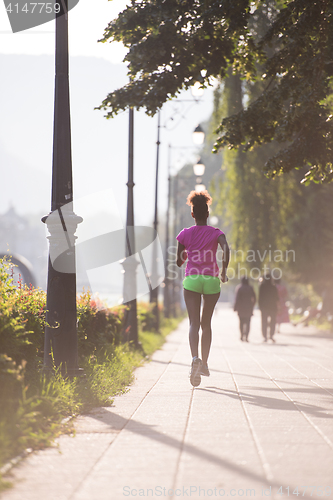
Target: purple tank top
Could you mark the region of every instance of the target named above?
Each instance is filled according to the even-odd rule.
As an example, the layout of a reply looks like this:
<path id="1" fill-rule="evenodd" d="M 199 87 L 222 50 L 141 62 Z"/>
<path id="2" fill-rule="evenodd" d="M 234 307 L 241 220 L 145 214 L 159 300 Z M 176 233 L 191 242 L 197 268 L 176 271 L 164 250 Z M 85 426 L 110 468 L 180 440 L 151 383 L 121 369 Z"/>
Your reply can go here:
<path id="1" fill-rule="evenodd" d="M 180 243 L 184 245 L 188 256 L 188 260 L 185 272 L 185 276 L 197 274 L 202 275 L 219 276 L 219 269 L 216 260 L 216 254 L 219 236 L 225 234 L 219 229 L 208 225 L 202 226 L 196 225 L 188 228 L 185 228 L 178 234 L 177 239 Z"/>

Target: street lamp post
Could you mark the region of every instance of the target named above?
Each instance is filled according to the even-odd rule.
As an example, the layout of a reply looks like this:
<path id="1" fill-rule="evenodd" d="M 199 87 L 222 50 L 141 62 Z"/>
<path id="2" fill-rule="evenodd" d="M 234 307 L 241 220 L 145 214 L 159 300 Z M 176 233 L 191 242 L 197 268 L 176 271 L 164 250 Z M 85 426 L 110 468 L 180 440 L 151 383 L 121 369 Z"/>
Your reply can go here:
<path id="1" fill-rule="evenodd" d="M 156 171 L 155 188 L 155 199 L 154 222 L 154 227 L 155 235 L 157 235 L 158 225 L 158 184 L 159 162 L 160 131 L 160 110 L 158 113 L 157 141 Z M 151 289 L 150 294 L 150 302 L 154 304 L 154 311 L 155 324 L 154 326 L 156 331 L 159 331 L 159 323 L 158 294 L 158 286 Z M 157 238 L 155 238 L 153 244 L 152 271 L 152 278 L 151 282 L 156 284 L 158 271 L 157 264 Z"/>
<path id="2" fill-rule="evenodd" d="M 122 262 L 124 269 L 124 277 L 123 302 L 128 304 L 128 309 L 125 314 L 124 329 L 125 334 L 124 338 L 138 347 L 138 334 L 137 311 L 136 288 L 136 275 L 138 263 L 135 258 L 135 243 L 134 220 L 134 198 L 133 194 L 134 182 L 133 174 L 134 158 L 134 111 L 131 107 L 129 110 L 129 146 L 128 169 L 128 180 L 127 185 L 128 189 L 127 208 L 126 231 L 126 237 L 125 258 Z"/>
<path id="3" fill-rule="evenodd" d="M 174 241 L 176 241 L 176 237 L 178 233 L 177 221 L 178 207 L 178 173 L 174 177 L 174 184 L 173 182 L 174 187 L 173 191 L 174 205 L 174 210 L 173 231 L 173 235 Z M 172 286 L 172 302 L 171 300 L 172 306 L 173 315 L 176 316 L 178 312 L 179 307 L 178 306 L 180 302 L 180 298 L 179 294 L 180 288 L 178 282 L 178 278 L 173 279 Z"/>
<path id="4" fill-rule="evenodd" d="M 83 370 L 78 367 L 77 322 L 76 299 L 75 243 L 75 232 L 77 225 L 84 220 L 73 212 L 73 200 L 70 113 L 68 67 L 68 7 L 67 0 L 63 0 L 60 11 L 56 16 L 55 82 L 54 123 L 52 180 L 52 191 L 51 212 L 41 220 L 46 223 L 50 234 L 49 238 L 50 246 L 48 269 L 46 320 L 44 351 L 44 368 L 49 369 L 53 368 L 52 351 L 55 367 L 61 367 L 62 373 L 71 376 L 82 374 Z M 55 269 L 51 257 L 64 248 L 65 241 L 67 269 Z"/>
<path id="5" fill-rule="evenodd" d="M 169 268 L 168 270 L 169 262 L 169 236 L 170 214 L 171 187 L 171 174 L 170 170 L 171 152 L 171 146 L 169 143 L 168 150 L 168 191 L 167 206 L 166 229 L 166 233 L 165 256 L 165 270 L 164 293 L 164 313 L 166 318 L 170 318 L 170 291 Z"/>
<path id="6" fill-rule="evenodd" d="M 183 206 L 178 206 L 178 199 L 181 194 L 184 190 L 184 179 L 180 177 L 178 171 L 173 178 L 173 204 L 174 208 L 173 227 L 173 239 L 176 244 L 176 238 L 179 231 L 183 226 Z M 172 283 L 171 306 L 174 316 L 176 316 L 179 311 L 182 310 L 182 301 L 181 297 L 182 285 L 182 279 L 180 275 L 180 270 L 177 270 L 176 275 L 173 279 Z"/>

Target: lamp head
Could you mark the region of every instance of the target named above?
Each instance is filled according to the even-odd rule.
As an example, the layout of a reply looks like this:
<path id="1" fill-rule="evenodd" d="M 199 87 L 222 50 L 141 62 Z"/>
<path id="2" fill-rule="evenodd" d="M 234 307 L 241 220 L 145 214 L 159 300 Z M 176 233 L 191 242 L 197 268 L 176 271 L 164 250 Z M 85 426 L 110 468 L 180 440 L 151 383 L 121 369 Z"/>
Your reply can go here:
<path id="1" fill-rule="evenodd" d="M 193 139 L 193 143 L 197 145 L 202 145 L 204 142 L 205 137 L 205 133 L 203 129 L 199 124 L 195 129 L 192 135 Z"/>

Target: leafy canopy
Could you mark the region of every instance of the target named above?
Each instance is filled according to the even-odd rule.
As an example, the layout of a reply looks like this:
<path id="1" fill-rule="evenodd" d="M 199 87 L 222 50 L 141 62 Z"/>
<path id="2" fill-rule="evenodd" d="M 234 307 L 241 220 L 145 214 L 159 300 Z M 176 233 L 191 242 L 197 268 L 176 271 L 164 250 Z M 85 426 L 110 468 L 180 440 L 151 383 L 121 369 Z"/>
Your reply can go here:
<path id="1" fill-rule="evenodd" d="M 217 130 L 218 137 L 214 148 L 215 152 L 226 146 L 231 149 L 242 146 L 245 150 L 275 140 L 281 144 L 280 150 L 265 163 L 266 175 L 273 177 L 296 168 L 310 166 L 303 182 L 328 182 L 333 180 L 332 159 L 332 111 L 333 59 L 331 53 L 333 38 L 332 18 L 333 10 L 333 0 L 288 0 L 282 1 L 214 0 L 132 0 L 131 4 L 106 28 L 102 41 L 120 41 L 129 49 L 125 59 L 128 63 L 130 81 L 127 85 L 109 94 L 99 108 L 107 110 L 107 117 L 111 117 L 130 106 L 137 108 L 145 107 L 147 114 L 153 115 L 167 101 L 199 80 L 204 88 L 212 83 L 212 78 L 223 79 L 229 67 L 247 81 L 261 80 L 267 84 L 257 99 L 234 115 L 224 118 Z M 268 29 L 263 33 L 256 26 L 264 8 L 269 21 Z"/>
<path id="2" fill-rule="evenodd" d="M 109 116 L 113 116 L 128 106 L 145 107 L 148 114 L 153 115 L 164 102 L 177 94 L 183 88 L 188 88 L 197 81 L 208 82 L 210 76 L 224 76 L 230 60 L 234 60 L 236 66 L 250 71 L 254 69 L 254 62 L 248 44 L 252 45 L 252 38 L 247 29 L 247 25 L 250 9 L 248 0 L 207 1 L 195 0 L 142 0 L 132 0 L 131 4 L 106 28 L 102 42 L 111 41 L 121 41 L 129 50 L 125 58 L 128 63 L 130 80 L 129 84 L 107 96 L 101 106 L 110 108 Z"/>

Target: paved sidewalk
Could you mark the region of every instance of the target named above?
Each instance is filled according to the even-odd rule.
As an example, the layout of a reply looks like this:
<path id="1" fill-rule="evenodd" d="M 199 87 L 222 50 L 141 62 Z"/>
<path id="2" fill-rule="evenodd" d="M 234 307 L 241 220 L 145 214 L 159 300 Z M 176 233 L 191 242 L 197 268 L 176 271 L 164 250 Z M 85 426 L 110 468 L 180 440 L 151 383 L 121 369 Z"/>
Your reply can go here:
<path id="1" fill-rule="evenodd" d="M 96 409 L 90 414 L 76 419 L 76 437 L 60 436 L 55 447 L 33 454 L 12 470 L 10 479 L 14 480 L 16 487 L 0 496 L 4 500 L 119 500 L 126 498 L 189 498 L 193 499 L 230 497 L 239 498 L 320 498 L 333 498 L 333 334 L 316 333 L 310 328 L 282 325 L 282 333 L 276 335 L 276 344 L 262 344 L 258 311 L 253 318 L 249 344 L 240 342 L 237 317 L 233 311 L 220 305 L 213 318 L 213 343 L 209 362 L 211 377 L 202 377 L 202 384 L 193 390 L 188 379 L 190 358 L 187 335 L 187 320 L 183 321 L 177 330 L 170 335 L 163 349 L 155 353 L 152 361 L 136 370 L 136 381 L 128 393 L 116 398 L 113 407 Z"/>

